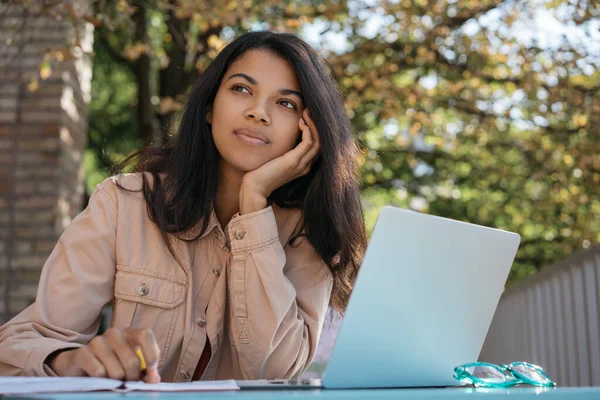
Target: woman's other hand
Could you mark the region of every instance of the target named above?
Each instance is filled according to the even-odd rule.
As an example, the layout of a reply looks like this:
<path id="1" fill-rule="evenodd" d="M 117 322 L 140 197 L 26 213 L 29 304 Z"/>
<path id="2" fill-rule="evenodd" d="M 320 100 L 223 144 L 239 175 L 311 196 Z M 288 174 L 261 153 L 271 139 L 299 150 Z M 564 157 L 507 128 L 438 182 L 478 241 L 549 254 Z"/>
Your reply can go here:
<path id="1" fill-rule="evenodd" d="M 128 328 L 124 330 L 114 328 L 110 328 L 102 335 L 97 336 L 86 345 L 79 348 L 60 352 L 47 362 L 55 373 L 60 376 L 77 376 L 106 377 L 120 380 L 135 381 L 143 379 L 148 383 L 157 383 L 161 381 L 157 366 L 160 355 L 160 350 L 154 335 L 150 329 L 140 329 Z M 147 367 L 147 373 L 144 379 L 140 370 L 140 361 L 135 352 L 137 347 L 141 348 Z"/>
<path id="2" fill-rule="evenodd" d="M 243 179 L 239 197 L 240 205 L 240 214 L 245 214 L 263 209 L 267 204 L 267 199 L 273 191 L 291 181 L 308 173 L 319 151 L 318 133 L 310 117 L 307 108 L 303 112 L 303 117 L 299 121 L 299 127 L 302 133 L 301 140 L 298 145 L 283 155 L 268 162 L 256 169 L 245 174 Z"/>

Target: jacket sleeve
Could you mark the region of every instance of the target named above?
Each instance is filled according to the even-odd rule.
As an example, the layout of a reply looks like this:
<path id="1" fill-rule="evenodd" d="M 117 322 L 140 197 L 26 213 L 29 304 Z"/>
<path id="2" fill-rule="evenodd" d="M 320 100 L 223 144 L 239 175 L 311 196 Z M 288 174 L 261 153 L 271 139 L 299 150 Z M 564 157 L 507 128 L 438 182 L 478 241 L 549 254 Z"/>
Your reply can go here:
<path id="1" fill-rule="evenodd" d="M 332 278 L 328 267 L 304 237 L 283 249 L 278 233 L 278 229 L 272 207 L 237 217 L 229 223 L 228 232 L 231 243 L 232 260 L 228 272 L 229 299 L 229 339 L 237 357 L 243 379 L 269 379 L 298 377 L 310 364 L 315 353 L 328 306 L 332 287 Z"/>
<path id="2" fill-rule="evenodd" d="M 103 306 L 112 300 L 115 271 L 116 203 L 109 195 L 104 186 L 111 190 L 115 189 L 114 185 L 105 183 L 98 185 L 87 206 L 72 222 L 61 236 L 42 269 L 35 302 L 0 328 L 0 375 L 51 376 L 56 375 L 44 362 L 49 355 L 58 350 L 78 347 L 86 343 L 94 337 L 98 330 Z"/>

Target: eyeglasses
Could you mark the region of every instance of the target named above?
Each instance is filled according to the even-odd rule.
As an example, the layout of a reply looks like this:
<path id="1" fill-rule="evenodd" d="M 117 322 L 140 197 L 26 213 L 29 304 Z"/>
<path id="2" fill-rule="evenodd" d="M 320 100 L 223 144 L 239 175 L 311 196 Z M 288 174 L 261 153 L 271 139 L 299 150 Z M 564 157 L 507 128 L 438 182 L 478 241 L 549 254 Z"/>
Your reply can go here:
<path id="1" fill-rule="evenodd" d="M 552 381 L 544 370 L 539 366 L 525 362 L 514 362 L 507 365 L 502 364 L 498 365 L 482 362 L 475 362 L 459 366 L 454 369 L 454 377 L 460 381 L 466 383 L 471 384 L 477 387 L 485 387 L 504 388 L 520 384 L 526 384 L 544 387 L 553 387 L 557 384 Z"/>

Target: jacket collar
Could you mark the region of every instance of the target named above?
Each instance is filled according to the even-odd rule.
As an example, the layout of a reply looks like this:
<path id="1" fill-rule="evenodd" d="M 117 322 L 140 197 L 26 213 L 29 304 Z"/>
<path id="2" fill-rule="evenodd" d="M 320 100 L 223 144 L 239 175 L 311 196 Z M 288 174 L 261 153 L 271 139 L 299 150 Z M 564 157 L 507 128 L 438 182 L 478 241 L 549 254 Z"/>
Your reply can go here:
<path id="1" fill-rule="evenodd" d="M 194 226 L 190 229 L 188 231 L 176 234 L 176 236 L 182 239 L 187 240 L 191 240 L 195 238 L 203 238 L 212 232 L 219 224 L 218 220 L 215 213 L 214 208 L 209 215 L 209 220 L 206 231 L 202 235 L 198 236 L 202 227 L 203 220 L 201 220 Z"/>

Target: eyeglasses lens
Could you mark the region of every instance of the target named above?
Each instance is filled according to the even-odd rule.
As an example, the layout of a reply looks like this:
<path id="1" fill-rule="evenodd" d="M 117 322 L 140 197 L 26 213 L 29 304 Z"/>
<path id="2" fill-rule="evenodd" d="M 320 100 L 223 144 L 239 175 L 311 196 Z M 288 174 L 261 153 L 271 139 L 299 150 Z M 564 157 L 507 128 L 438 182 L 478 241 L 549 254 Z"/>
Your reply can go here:
<path id="1" fill-rule="evenodd" d="M 512 370 L 529 379 L 533 381 L 541 383 L 545 383 L 550 381 L 546 376 L 535 368 L 526 365 L 520 364 L 511 365 Z"/>
<path id="2" fill-rule="evenodd" d="M 507 376 L 501 371 L 493 367 L 489 366 L 473 366 L 466 368 L 466 371 L 473 376 L 483 381 L 493 383 L 502 383 L 507 380 Z"/>

